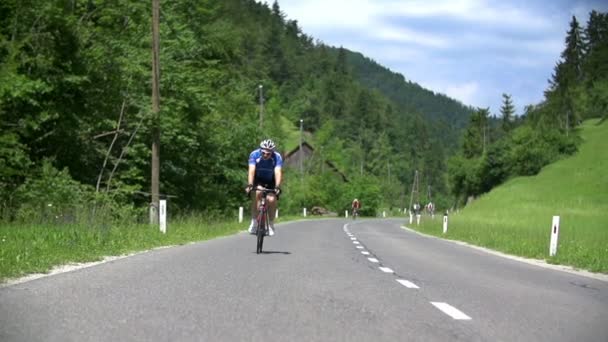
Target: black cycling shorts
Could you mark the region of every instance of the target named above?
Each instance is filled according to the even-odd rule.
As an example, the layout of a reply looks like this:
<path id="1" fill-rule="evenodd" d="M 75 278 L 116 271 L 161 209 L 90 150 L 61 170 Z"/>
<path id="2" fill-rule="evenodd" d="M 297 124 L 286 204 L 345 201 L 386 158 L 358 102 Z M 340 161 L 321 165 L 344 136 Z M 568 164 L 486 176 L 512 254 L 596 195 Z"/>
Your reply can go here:
<path id="1" fill-rule="evenodd" d="M 254 189 L 256 189 L 258 185 L 263 187 L 267 189 L 271 189 L 271 190 L 275 188 L 276 184 L 274 180 L 271 182 L 266 182 L 255 179 L 253 185 L 254 185 Z M 277 196 L 276 195 L 277 199 L 279 198 L 278 194 Z"/>

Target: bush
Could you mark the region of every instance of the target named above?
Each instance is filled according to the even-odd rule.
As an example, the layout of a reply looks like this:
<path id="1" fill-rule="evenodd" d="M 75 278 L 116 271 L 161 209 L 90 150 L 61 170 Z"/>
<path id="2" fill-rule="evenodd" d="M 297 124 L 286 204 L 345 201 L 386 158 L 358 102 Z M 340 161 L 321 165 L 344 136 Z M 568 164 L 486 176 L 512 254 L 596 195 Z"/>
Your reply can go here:
<path id="1" fill-rule="evenodd" d="M 546 130 L 539 132 L 528 126 L 522 126 L 515 130 L 512 136 L 512 144 L 508 159 L 511 166 L 511 170 L 510 174 L 513 176 L 520 176 L 535 175 L 546 165 L 557 160 L 560 156 L 572 154 L 576 151 L 576 136 L 568 136 L 557 130 Z"/>
<path id="2" fill-rule="evenodd" d="M 126 193 L 117 192 L 109 193 L 96 193 L 92 186 L 86 186 L 72 179 L 67 169 L 57 170 L 49 160 L 44 160 L 40 168 L 20 186 L 16 190 L 15 199 L 17 204 L 14 220 L 25 223 L 80 223 L 108 225 L 115 222 L 123 222 L 128 221 L 135 222 L 136 218 L 145 214 L 146 208 L 136 209 L 129 201 Z"/>
<path id="3" fill-rule="evenodd" d="M 16 190 L 15 198 L 18 205 L 15 218 L 19 221 L 30 222 L 52 222 L 61 217 L 75 215 L 72 211 L 73 207 L 83 202 L 85 189 L 81 184 L 73 180 L 66 169 L 60 171 L 54 168 L 49 160 L 44 159 L 39 169 L 20 186 Z"/>

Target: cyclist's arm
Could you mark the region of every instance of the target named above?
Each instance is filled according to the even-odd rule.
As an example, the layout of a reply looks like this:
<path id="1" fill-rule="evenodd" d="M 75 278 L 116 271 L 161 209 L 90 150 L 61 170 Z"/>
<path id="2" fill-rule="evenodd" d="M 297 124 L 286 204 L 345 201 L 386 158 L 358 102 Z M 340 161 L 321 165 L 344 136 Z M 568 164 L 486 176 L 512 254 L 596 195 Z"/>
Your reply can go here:
<path id="1" fill-rule="evenodd" d="M 275 179 L 275 186 L 278 187 L 281 185 L 282 181 L 282 168 L 283 162 L 282 158 L 280 154 L 275 152 L 276 164 L 274 169 Z"/>
<path id="2" fill-rule="evenodd" d="M 282 179 L 282 167 L 275 167 L 274 171 L 275 177 L 275 186 L 278 187 L 281 185 Z"/>
<path id="3" fill-rule="evenodd" d="M 249 165 L 248 174 L 248 184 L 253 184 L 255 175 L 256 166 L 255 164 L 251 164 Z"/>

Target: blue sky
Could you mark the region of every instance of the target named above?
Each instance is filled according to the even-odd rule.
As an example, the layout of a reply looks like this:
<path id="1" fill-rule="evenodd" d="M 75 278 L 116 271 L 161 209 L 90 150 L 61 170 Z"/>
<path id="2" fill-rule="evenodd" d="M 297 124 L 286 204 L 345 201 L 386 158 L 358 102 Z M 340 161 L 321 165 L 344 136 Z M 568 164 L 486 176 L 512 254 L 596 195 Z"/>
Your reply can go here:
<path id="1" fill-rule="evenodd" d="M 433 91 L 445 94 L 467 105 L 490 108 L 491 113 L 497 115 L 502 102 L 502 93 L 511 94 L 518 114 L 522 114 L 524 105 L 539 103 L 564 46 L 564 40 L 573 14 L 583 27 L 592 9 L 604 12 L 608 11 L 608 1 L 518 0 L 513 1 L 443 0 L 278 0 L 279 5 L 288 20 L 296 20 L 304 33 L 326 44 L 359 52 L 395 72 L 402 74 L 405 78 Z"/>

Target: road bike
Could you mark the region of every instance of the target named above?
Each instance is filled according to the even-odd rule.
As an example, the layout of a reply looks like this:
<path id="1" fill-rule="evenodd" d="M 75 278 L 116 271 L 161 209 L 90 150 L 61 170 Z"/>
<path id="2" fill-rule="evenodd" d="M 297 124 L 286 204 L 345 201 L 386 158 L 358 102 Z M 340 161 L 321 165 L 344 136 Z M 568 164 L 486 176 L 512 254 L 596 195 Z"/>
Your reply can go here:
<path id="1" fill-rule="evenodd" d="M 262 253 L 264 238 L 268 233 L 269 229 L 269 217 L 266 198 L 269 193 L 276 193 L 274 189 L 269 189 L 259 186 L 254 190 L 261 191 L 261 197 L 258 209 L 257 222 L 258 222 L 256 235 L 257 237 L 257 242 L 256 253 L 258 254 Z"/>
<path id="2" fill-rule="evenodd" d="M 356 219 L 359 215 L 359 209 L 357 208 L 353 208 L 352 211 L 352 216 L 353 220 L 357 220 Z"/>

